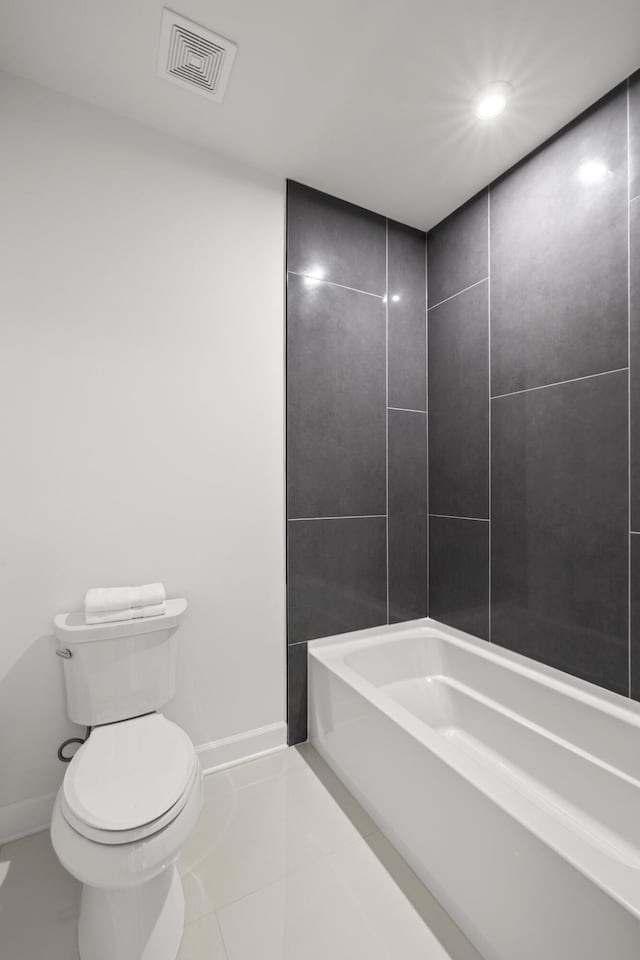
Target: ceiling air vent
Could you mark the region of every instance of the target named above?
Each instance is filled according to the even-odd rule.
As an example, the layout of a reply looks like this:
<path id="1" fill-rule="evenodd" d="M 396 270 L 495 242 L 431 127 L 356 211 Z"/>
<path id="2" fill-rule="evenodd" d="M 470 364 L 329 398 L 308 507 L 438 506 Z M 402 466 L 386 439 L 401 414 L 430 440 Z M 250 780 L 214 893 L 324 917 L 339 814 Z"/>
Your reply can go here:
<path id="1" fill-rule="evenodd" d="M 218 102 L 222 101 L 237 48 L 235 43 L 165 8 L 162 17 L 158 72 L 162 77 L 198 93 L 205 95 Z"/>

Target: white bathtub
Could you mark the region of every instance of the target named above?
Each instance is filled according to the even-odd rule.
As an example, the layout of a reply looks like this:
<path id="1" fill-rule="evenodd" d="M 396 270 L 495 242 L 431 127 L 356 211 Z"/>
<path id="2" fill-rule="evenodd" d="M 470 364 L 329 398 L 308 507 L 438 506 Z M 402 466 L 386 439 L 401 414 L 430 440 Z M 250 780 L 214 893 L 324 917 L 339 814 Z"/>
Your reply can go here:
<path id="1" fill-rule="evenodd" d="M 640 960 L 640 705 L 432 621 L 422 620 L 309 643 L 309 734 L 315 746 L 487 960 Z"/>

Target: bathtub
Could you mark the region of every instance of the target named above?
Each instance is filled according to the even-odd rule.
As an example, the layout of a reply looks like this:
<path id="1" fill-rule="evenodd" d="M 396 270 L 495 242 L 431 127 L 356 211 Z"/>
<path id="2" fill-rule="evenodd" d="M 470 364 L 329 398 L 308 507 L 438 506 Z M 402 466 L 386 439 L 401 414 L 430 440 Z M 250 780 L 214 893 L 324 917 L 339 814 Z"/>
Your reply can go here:
<path id="1" fill-rule="evenodd" d="M 309 647 L 309 727 L 312 743 L 487 960 L 640 960 L 640 705 L 433 621 L 423 620 L 310 642 Z"/>

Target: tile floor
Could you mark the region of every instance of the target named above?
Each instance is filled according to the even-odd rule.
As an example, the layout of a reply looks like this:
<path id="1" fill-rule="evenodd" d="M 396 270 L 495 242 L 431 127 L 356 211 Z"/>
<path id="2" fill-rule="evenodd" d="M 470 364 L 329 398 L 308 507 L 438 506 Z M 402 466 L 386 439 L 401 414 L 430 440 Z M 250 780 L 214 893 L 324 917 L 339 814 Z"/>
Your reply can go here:
<path id="1" fill-rule="evenodd" d="M 209 776 L 205 779 L 205 806 L 198 826 L 179 863 L 185 888 L 187 923 L 178 960 L 449 960 L 482 960 L 479 956 L 312 747 L 304 744 Z M 79 886 L 58 864 L 46 831 L 0 847 L 0 955 L 3 960 L 77 960 L 76 932 Z"/>

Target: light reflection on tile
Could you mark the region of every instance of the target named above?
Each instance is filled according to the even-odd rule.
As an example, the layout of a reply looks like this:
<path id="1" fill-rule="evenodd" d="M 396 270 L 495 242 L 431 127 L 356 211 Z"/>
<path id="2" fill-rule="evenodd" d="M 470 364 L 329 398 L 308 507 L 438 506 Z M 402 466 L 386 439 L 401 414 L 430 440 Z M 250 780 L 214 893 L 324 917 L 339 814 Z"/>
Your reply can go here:
<path id="1" fill-rule="evenodd" d="M 196 830 L 184 848 L 180 861 L 180 868 L 187 898 L 187 920 L 192 920 L 278 880 L 302 866 L 352 842 L 359 835 L 357 827 L 364 833 L 373 830 L 373 825 L 365 814 L 347 816 L 310 768 L 298 769 L 297 761 L 292 760 L 289 772 L 223 792 L 217 792 L 216 784 L 206 785 L 206 805 Z M 236 779 L 243 776 L 236 767 Z M 274 768 L 277 763 L 275 757 L 270 761 Z M 213 781 L 222 775 L 214 774 Z"/>
<path id="2" fill-rule="evenodd" d="M 359 958 L 370 960 L 448 960 L 452 955 L 423 921 L 422 916 L 387 872 L 372 849 L 378 843 L 371 838 L 371 847 L 363 839 L 219 911 L 219 919 L 230 960 L 252 960 L 258 956 L 263 960 L 352 960 Z M 479 960 L 478 955 L 457 930 L 458 960 Z M 436 913 L 443 911 L 432 900 Z"/>

